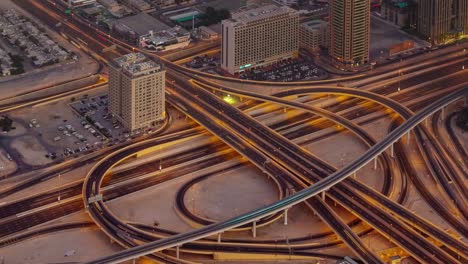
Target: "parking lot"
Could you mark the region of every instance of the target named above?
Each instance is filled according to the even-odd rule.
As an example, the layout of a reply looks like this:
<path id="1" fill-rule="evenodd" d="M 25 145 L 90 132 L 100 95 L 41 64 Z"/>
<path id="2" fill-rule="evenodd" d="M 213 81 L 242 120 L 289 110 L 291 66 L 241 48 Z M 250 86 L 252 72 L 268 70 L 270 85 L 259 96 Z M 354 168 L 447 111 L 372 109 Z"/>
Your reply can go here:
<path id="1" fill-rule="evenodd" d="M 108 99 L 106 94 L 102 95 L 98 95 L 90 97 L 86 96 L 75 100 L 71 103 L 69 105 L 73 112 L 77 114 L 81 120 L 80 125 L 84 129 L 96 139 L 106 144 L 111 145 L 115 143 L 122 142 L 153 132 L 153 128 L 135 130 L 131 132 L 126 129 L 117 118 L 115 118 L 113 114 L 109 113 L 108 108 Z"/>
<path id="2" fill-rule="evenodd" d="M 256 80 L 261 81 L 273 81 L 286 82 L 306 80 L 319 80 L 326 79 L 328 76 L 327 72 L 314 64 L 311 60 L 307 60 L 303 58 L 298 58 L 296 59 L 290 59 L 283 61 L 264 67 L 257 67 L 257 68 L 248 70 L 239 74 L 238 77 L 242 79 Z"/>
<path id="3" fill-rule="evenodd" d="M 10 154 L 16 161 L 20 160 L 27 165 L 34 166 L 41 166 L 53 162 L 60 162 L 61 160 L 79 156 L 81 154 L 88 153 L 109 143 L 108 139 L 94 129 L 90 129 L 85 123 L 83 118 L 69 106 L 70 98 L 46 104 L 11 112 L 9 115 L 16 129 L 4 134 L 3 138 L 0 142 L 5 151 Z M 74 99 L 75 101 L 80 102 L 82 100 Z M 20 143 L 27 142 L 27 144 Z"/>
<path id="4" fill-rule="evenodd" d="M 190 62 L 186 63 L 186 67 L 197 69 L 201 69 L 201 70 L 219 66 L 220 60 L 220 55 L 218 52 L 218 54 L 211 56 L 206 55 L 206 54 L 202 56 L 197 56 L 193 58 Z"/>
<path id="5" fill-rule="evenodd" d="M 101 148 L 118 144 L 124 144 L 128 141 L 147 136 L 155 132 L 162 123 L 155 127 L 128 132 L 112 114 L 108 113 L 107 103 L 107 95 L 104 89 L 99 89 L 77 96 L 73 96 L 45 104 L 39 104 L 32 107 L 24 108 L 10 112 L 7 116 L 12 119 L 15 129 L 2 133 L 0 140 L 0 149 L 4 150 L 7 157 L 11 157 L 13 162 L 17 163 L 19 168 L 24 171 L 41 167 L 51 163 L 57 163 L 89 153 Z M 10 173 L 15 167 L 7 168 L 6 163 L 2 161 L 3 169 L 3 174 Z"/>
<path id="6" fill-rule="evenodd" d="M 290 59 L 278 62 L 268 66 L 252 68 L 235 75 L 235 77 L 243 79 L 263 81 L 272 81 L 285 82 L 307 80 L 322 80 L 328 78 L 328 73 L 323 69 L 317 66 L 310 57 L 301 54 L 301 57 L 294 59 Z M 221 75 L 229 75 L 220 68 L 220 54 L 210 56 L 206 55 L 194 57 L 191 61 L 185 64 L 186 67 L 197 69 L 204 72 Z"/>

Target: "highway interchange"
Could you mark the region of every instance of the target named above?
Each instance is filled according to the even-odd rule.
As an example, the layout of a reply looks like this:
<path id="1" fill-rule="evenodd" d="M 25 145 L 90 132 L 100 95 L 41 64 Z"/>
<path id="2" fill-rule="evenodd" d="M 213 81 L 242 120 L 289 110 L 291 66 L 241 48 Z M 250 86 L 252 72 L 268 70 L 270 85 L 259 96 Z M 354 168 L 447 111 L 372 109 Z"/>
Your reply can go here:
<path id="1" fill-rule="evenodd" d="M 419 124 L 432 117 L 437 119 L 440 110 L 455 101 L 468 95 L 467 77 L 458 70 L 467 61 L 463 46 L 451 52 L 435 56 L 439 64 L 431 65 L 432 58 L 420 64 L 403 67 L 408 76 L 402 82 L 390 64 L 388 70 L 368 76 L 364 74 L 337 80 L 285 84 L 242 81 L 244 86 L 248 84 L 267 87 L 278 86 L 274 95 L 259 94 L 235 88 L 237 80 L 222 78 L 186 69 L 166 60 L 168 70 L 167 101 L 202 126 L 162 136 L 156 136 L 115 151 L 104 151 L 86 162 L 98 161 L 84 180 L 1 207 L 2 237 L 22 231 L 29 227 L 81 209 L 85 207 L 93 221 L 113 240 L 128 249 L 118 253 L 89 263 L 118 263 L 145 255 L 164 263 L 191 263 L 178 257 L 180 251 L 242 251 L 254 253 L 274 252 L 278 254 L 291 254 L 290 245 L 255 242 L 255 239 L 234 241 L 220 239 L 222 232 L 236 228 L 251 229 L 254 236 L 257 228 L 287 216 L 287 210 L 302 201 L 326 222 L 363 263 L 384 263 L 359 238 L 368 232 L 355 233 L 350 224 L 343 222 L 325 201 L 330 199 L 352 212 L 359 219 L 403 249 L 421 263 L 466 263 L 468 256 L 467 245 L 388 197 L 392 180 L 392 167 L 395 162 L 399 164 L 424 198 L 463 237 L 468 237 L 466 202 L 467 198 L 466 169 L 434 135 L 440 127 L 429 128 Z M 187 233 L 176 234 L 172 232 L 123 222 L 108 209 L 104 201 L 174 178 L 195 169 L 220 163 L 240 155 L 274 179 L 283 198 L 273 204 L 223 222 L 200 222 L 203 227 Z M 226 146 L 207 153 L 207 146 L 189 151 L 175 161 L 165 160 L 163 177 L 137 180 L 131 179 L 143 173 L 143 168 L 125 171 L 104 186 L 106 173 L 124 159 L 134 156 L 137 152 L 159 144 L 207 133 L 217 136 L 219 146 Z M 302 129 L 310 121 L 325 123 L 327 127 L 338 124 L 356 136 L 368 149 L 365 154 L 339 170 L 292 142 L 309 131 Z M 284 107 L 301 111 L 289 125 L 273 124 L 266 126 L 247 113 L 253 106 L 246 103 L 240 109 L 230 106 L 214 95 L 214 91 L 240 96 L 253 104 L 260 102 L 274 103 L 280 110 Z M 405 157 L 403 139 L 410 140 L 410 135 L 442 191 L 454 204 L 446 207 L 409 171 L 414 169 Z M 110 38 L 75 19 L 73 23 L 64 23 L 62 30 L 72 38 L 86 39 L 89 49 L 99 54 L 104 47 L 117 44 L 117 48 L 110 53 L 123 54 L 135 49 L 129 45 Z M 395 116 L 395 126 L 384 138 L 377 142 L 353 119 L 381 112 L 388 108 Z M 352 178 L 365 165 L 374 163 L 378 160 L 387 187 L 381 193 Z M 53 25 L 66 18 L 60 8 L 44 0 L 18 0 L 19 4 L 30 3 L 49 11 L 37 16 Z M 351 98 L 341 104 L 332 104 L 325 108 L 314 107 L 306 102 L 281 98 L 311 96 L 343 95 Z M 306 251 L 312 247 L 300 242 L 294 245 L 294 256 L 334 258 Z M 202 163 L 187 165 L 174 171 L 169 168 L 206 155 Z M 0 194 L 6 196 L 35 182 L 29 182 Z M 58 191 L 64 199 L 60 205 L 52 204 Z M 89 199 L 103 193 L 105 200 L 89 203 Z M 0 240 L 0 245 L 14 244 L 17 238 Z M 344 83 L 352 82 L 361 89 L 342 87 Z M 427 82 L 434 84 L 424 89 L 412 88 Z M 405 106 L 405 101 L 411 101 L 419 97 L 425 99 Z M 437 73 L 424 71 L 436 66 L 440 67 Z M 163 250 L 176 248 L 176 256 Z M 396 84 L 403 86 L 402 92 L 396 92 Z M 91 224 L 84 223 L 69 228 L 79 228 Z M 464 150 L 459 148 L 458 155 L 466 157 Z M 23 214 L 41 206 L 45 209 Z M 451 210 L 459 211 L 461 217 L 452 214 Z M 235 163 L 228 166 L 243 166 Z M 443 245 L 439 247 L 433 240 Z M 185 207 L 182 201 L 179 208 Z M 42 178 L 51 177 L 53 173 Z"/>

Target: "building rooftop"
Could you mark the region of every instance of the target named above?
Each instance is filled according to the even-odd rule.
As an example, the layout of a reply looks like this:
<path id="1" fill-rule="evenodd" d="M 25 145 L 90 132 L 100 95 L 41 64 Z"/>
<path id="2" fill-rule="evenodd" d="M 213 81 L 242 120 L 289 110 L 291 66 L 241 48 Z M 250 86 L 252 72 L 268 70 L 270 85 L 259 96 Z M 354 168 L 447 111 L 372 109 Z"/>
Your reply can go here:
<path id="1" fill-rule="evenodd" d="M 301 26 L 309 30 L 318 30 L 322 27 L 322 23 L 326 21 L 318 19 L 316 20 L 314 20 L 302 23 Z"/>
<path id="2" fill-rule="evenodd" d="M 184 37 L 188 39 L 190 37 L 190 33 L 181 27 L 180 26 L 176 26 L 176 27 L 156 32 L 152 31 L 151 31 L 147 34 L 141 36 L 140 41 L 153 43 L 155 45 L 171 42 L 177 43 L 177 38 L 179 38 Z"/>
<path id="3" fill-rule="evenodd" d="M 170 29 L 170 26 L 165 24 L 148 14 L 142 12 L 136 15 L 125 17 L 114 21 L 111 23 L 115 26 L 125 27 L 129 31 L 133 31 L 140 36 L 147 34 L 151 31 L 157 32 Z"/>
<path id="4" fill-rule="evenodd" d="M 147 57 L 141 53 L 131 53 L 115 59 L 110 62 L 114 65 L 112 66 L 122 69 L 122 71 L 130 77 L 133 78 L 142 76 L 157 72 L 163 70 L 162 64 L 151 59 Z"/>
<path id="5" fill-rule="evenodd" d="M 297 13 L 297 11 L 286 6 L 267 5 L 251 9 L 246 9 L 250 7 L 245 7 L 238 10 L 238 12 L 233 13 L 231 19 L 228 19 L 232 22 L 236 22 L 238 23 L 247 24 L 253 22 L 270 17 L 276 16 L 284 14 Z"/>

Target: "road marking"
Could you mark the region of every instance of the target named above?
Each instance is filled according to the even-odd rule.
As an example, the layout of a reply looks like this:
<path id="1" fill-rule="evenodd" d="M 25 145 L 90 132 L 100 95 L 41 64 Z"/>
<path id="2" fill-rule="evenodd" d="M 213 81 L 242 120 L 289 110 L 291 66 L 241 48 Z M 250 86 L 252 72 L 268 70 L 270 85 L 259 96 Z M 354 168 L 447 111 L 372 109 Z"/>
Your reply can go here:
<path id="1" fill-rule="evenodd" d="M 78 195 L 64 200 L 60 200 L 60 201 L 43 206 L 24 212 L 16 214 L 16 217 L 19 218 L 44 210 L 52 208 L 56 206 L 63 205 L 61 204 L 72 202 L 76 200 L 80 200 L 81 198 L 82 197 Z"/>

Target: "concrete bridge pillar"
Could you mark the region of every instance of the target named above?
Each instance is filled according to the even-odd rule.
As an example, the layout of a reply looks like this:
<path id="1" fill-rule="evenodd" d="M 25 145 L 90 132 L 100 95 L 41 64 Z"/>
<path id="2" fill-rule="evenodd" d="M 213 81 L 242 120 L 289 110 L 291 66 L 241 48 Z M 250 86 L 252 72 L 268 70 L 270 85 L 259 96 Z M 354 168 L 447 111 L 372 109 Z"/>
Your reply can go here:
<path id="1" fill-rule="evenodd" d="M 284 214 L 284 225 L 287 225 L 288 223 L 288 209 L 285 209 Z"/>
<path id="2" fill-rule="evenodd" d="M 255 239 L 256 237 L 256 221 L 253 221 L 252 225 L 253 223 L 252 230 L 252 235 Z"/>

